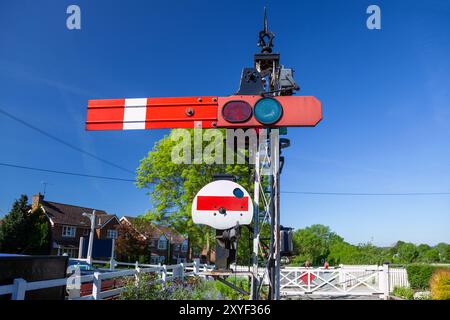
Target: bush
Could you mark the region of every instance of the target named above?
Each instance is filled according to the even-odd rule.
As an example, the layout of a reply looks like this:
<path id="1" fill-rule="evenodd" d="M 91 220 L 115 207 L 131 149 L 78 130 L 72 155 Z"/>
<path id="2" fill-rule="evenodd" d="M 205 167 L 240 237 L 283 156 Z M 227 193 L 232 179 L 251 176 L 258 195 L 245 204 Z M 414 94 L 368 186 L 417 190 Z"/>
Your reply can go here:
<path id="1" fill-rule="evenodd" d="M 426 289 L 429 287 L 429 283 L 434 270 L 437 268 L 431 265 L 419 264 L 411 264 L 406 267 L 408 278 L 409 283 L 412 289 Z"/>
<path id="2" fill-rule="evenodd" d="M 440 269 L 434 272 L 430 282 L 431 294 L 433 300 L 450 300 L 450 269 Z"/>
<path id="3" fill-rule="evenodd" d="M 161 285 L 152 283 L 154 281 L 158 278 L 154 275 L 144 274 L 139 274 L 138 279 L 138 284 L 136 285 L 134 277 L 127 279 L 126 282 L 125 288 L 122 292 L 119 298 L 121 300 L 159 300 L 163 299 L 163 289 Z"/>
<path id="4" fill-rule="evenodd" d="M 137 286 L 134 278 L 130 278 L 127 282 L 125 289 L 120 296 L 120 300 L 223 300 L 222 296 L 218 290 L 214 287 L 214 281 L 208 281 L 197 278 L 189 278 L 186 282 L 176 281 L 168 282 L 165 286 L 155 281 L 159 278 L 155 275 L 143 274 L 139 274 Z"/>
<path id="5" fill-rule="evenodd" d="M 194 291 L 192 295 L 193 300 L 225 300 L 226 298 L 221 293 L 215 286 L 215 281 L 200 280 L 198 283 L 195 287 Z"/>
<path id="6" fill-rule="evenodd" d="M 393 291 L 393 295 L 401 298 L 409 300 L 413 300 L 414 298 L 414 292 L 411 288 L 403 287 L 395 287 Z"/>

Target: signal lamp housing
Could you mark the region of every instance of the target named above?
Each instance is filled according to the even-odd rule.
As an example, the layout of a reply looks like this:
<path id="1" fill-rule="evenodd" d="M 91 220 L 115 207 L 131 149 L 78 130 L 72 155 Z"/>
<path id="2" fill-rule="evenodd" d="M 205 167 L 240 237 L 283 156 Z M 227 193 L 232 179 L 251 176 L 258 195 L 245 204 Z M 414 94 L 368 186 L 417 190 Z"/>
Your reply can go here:
<path id="1" fill-rule="evenodd" d="M 225 120 L 231 123 L 242 123 L 248 121 L 251 117 L 253 113 L 252 108 L 248 102 L 241 100 L 234 100 L 226 103 L 222 110 L 222 115 Z"/>
<path id="2" fill-rule="evenodd" d="M 265 125 L 270 125 L 275 123 L 279 121 L 283 113 L 283 109 L 280 103 L 276 100 L 272 98 L 264 97 L 256 102 L 254 108 L 254 112 L 256 120 L 261 123 Z"/>

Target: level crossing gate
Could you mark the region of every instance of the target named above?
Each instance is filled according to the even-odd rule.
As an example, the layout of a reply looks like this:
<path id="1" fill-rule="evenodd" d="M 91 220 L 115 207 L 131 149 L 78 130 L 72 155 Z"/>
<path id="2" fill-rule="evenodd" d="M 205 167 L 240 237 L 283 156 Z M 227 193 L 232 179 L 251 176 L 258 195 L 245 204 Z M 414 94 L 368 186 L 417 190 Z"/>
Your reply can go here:
<path id="1" fill-rule="evenodd" d="M 280 292 L 282 296 L 316 295 L 321 296 L 345 296 L 349 295 L 364 296 L 378 295 L 382 298 L 387 298 L 390 290 L 389 285 L 389 268 L 386 264 L 382 266 L 345 266 L 333 268 L 316 268 L 294 267 L 285 267 L 280 270 Z"/>

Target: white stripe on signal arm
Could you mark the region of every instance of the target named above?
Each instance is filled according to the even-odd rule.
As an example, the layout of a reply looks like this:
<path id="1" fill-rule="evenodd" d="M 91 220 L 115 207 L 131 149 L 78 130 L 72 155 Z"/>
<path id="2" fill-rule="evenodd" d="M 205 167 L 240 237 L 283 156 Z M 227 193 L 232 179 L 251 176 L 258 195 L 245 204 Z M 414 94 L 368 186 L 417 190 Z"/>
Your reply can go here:
<path id="1" fill-rule="evenodd" d="M 147 98 L 136 98 L 132 99 L 125 99 L 125 106 L 124 117 L 123 130 L 140 130 L 145 129 L 145 125 L 147 110 Z"/>

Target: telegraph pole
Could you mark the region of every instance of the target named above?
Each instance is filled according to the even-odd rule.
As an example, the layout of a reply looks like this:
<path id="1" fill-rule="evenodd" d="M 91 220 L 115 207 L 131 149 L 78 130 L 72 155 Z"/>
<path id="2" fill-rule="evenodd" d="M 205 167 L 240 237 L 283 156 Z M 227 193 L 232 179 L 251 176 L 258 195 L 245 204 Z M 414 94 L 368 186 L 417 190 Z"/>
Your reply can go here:
<path id="1" fill-rule="evenodd" d="M 92 213 L 83 213 L 82 215 L 87 217 L 89 218 L 91 223 L 90 230 L 89 241 L 88 246 L 87 259 L 89 264 L 92 264 L 92 259 L 93 245 L 95 228 L 96 212 L 94 209 Z"/>

